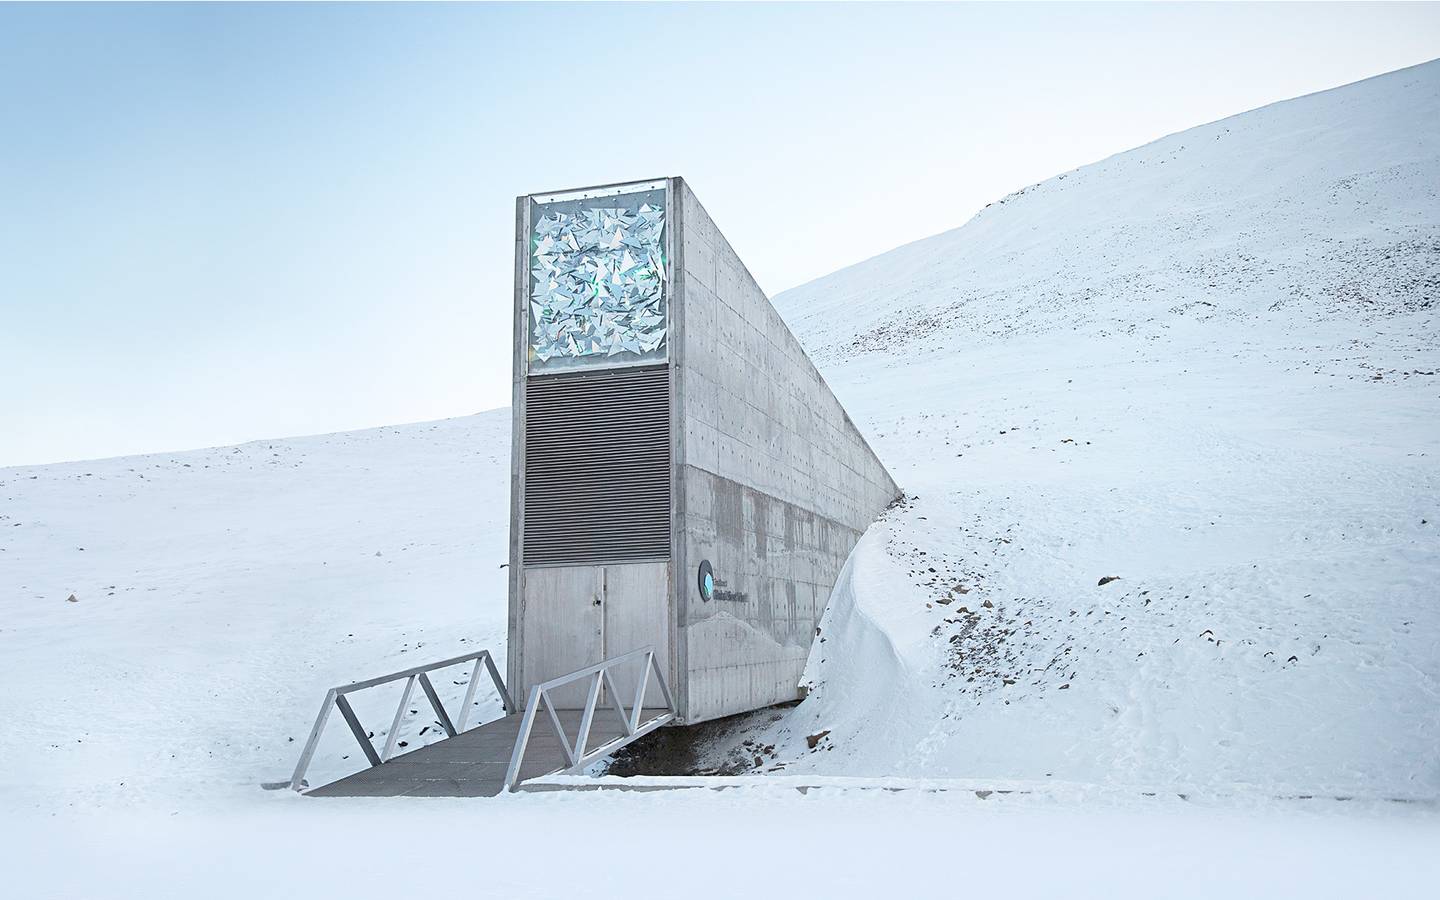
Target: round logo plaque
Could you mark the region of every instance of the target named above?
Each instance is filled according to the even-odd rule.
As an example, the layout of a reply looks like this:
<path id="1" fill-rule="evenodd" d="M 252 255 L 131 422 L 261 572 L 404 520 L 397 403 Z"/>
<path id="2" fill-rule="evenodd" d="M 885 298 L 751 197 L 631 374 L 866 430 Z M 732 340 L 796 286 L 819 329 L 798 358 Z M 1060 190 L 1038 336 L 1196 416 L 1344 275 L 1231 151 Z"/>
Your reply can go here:
<path id="1" fill-rule="evenodd" d="M 708 602 L 713 599 L 715 581 L 712 567 L 708 559 L 700 562 L 697 581 L 699 590 L 703 601 Z"/>

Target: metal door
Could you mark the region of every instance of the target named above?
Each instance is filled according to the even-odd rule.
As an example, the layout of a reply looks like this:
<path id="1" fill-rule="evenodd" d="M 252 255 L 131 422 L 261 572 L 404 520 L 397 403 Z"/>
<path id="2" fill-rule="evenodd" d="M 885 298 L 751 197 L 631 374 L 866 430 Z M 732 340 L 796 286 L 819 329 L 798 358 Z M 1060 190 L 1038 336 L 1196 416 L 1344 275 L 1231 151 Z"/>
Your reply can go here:
<path id="1" fill-rule="evenodd" d="M 604 570 L 600 566 L 528 568 L 524 573 L 523 654 L 523 696 L 516 696 L 517 703 L 526 704 L 531 686 L 603 661 L 603 592 Z M 553 694 L 552 699 L 561 708 L 582 708 L 586 699 L 583 684 L 565 686 Z"/>
<path id="2" fill-rule="evenodd" d="M 669 650 L 669 563 L 655 562 L 601 566 L 554 567 L 526 569 L 523 643 L 524 691 L 533 685 L 648 645 L 654 647 L 661 672 L 668 672 Z M 558 708 L 581 709 L 586 698 L 583 683 L 557 690 L 552 696 Z M 627 708 L 632 701 L 641 668 L 637 663 L 632 671 L 616 670 L 613 674 Z M 647 692 L 646 705 L 663 705 L 659 690 L 653 687 Z"/>
<path id="3" fill-rule="evenodd" d="M 605 658 L 612 658 L 648 645 L 654 647 L 659 671 L 669 673 L 669 562 L 653 562 L 604 566 L 603 617 L 603 645 Z M 615 671 L 616 685 L 623 695 L 621 699 L 627 707 L 632 702 L 641 667 L 638 663 Z M 645 705 L 663 706 L 663 698 L 653 683 L 647 691 Z"/>

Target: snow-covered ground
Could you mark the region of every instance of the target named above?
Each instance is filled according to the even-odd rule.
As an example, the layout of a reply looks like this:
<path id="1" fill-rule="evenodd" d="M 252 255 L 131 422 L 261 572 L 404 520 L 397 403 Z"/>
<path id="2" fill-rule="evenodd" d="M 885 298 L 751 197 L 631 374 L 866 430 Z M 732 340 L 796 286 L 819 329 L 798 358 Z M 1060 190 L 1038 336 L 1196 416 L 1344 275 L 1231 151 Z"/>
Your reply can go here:
<path id="1" fill-rule="evenodd" d="M 1434 849 L 1440 832 L 1433 819 L 1392 811 L 1223 810 L 1188 806 L 1177 800 L 1127 807 L 1082 801 L 1031 803 L 948 793 L 788 791 L 757 787 L 743 791 L 522 795 L 483 800 L 324 801 L 266 795 L 270 807 L 232 802 L 219 814 L 78 815 L 37 820 L 9 830 L 2 850 L 12 896 L 71 898 L 331 898 L 460 895 L 508 900 L 679 896 L 698 898 L 1030 896 L 1071 898 L 1430 897 L 1440 869 Z"/>
<path id="2" fill-rule="evenodd" d="M 1105 896 L 1429 896 L 1440 870 L 1440 327 L 1440 65 L 1430 64 L 1200 127 L 1033 186 L 989 207 L 962 228 L 892 252 L 778 297 L 776 302 L 911 498 L 868 533 L 835 594 L 810 669 L 811 699 L 740 723 L 716 737 L 709 760 L 752 766 L 747 787 L 715 792 L 525 794 L 484 801 L 319 801 L 260 786 L 286 779 L 326 686 L 486 646 L 503 656 L 509 414 L 153 456 L 0 470 L 0 861 L 23 896 L 348 896 L 456 888 L 509 897 L 610 896 L 659 884 L 695 896 L 1003 890 Z M 355 766 L 354 748 L 333 722 L 312 781 Z M 383 728 L 393 699 L 380 693 L 360 705 L 366 722 Z M 419 712 L 404 726 L 407 744 L 435 736 Z M 438 681 L 452 697 L 465 689 L 460 673 Z M 832 786 L 800 794 L 791 777 Z"/>
<path id="3" fill-rule="evenodd" d="M 860 264 L 776 298 L 913 501 L 872 530 L 856 554 L 811 663 L 816 693 L 785 717 L 715 747 L 717 756 L 754 756 L 784 772 L 1056 779 L 1157 790 L 1437 799 L 1440 793 L 1440 64 L 1433 63 L 1193 129 L 1032 187 L 989 207 L 963 227 Z M 813 751 L 805 738 L 830 730 Z"/>
<path id="4" fill-rule="evenodd" d="M 7 726 L 0 730 L 0 786 L 7 808 L 52 809 L 56 806 L 164 807 L 176 797 L 258 790 L 261 783 L 285 780 L 327 687 L 487 647 L 504 659 L 509 411 L 450 421 L 180 453 L 0 470 L 0 591 L 5 616 L 0 626 Z M 342 773 L 355 747 L 337 721 L 317 761 L 316 782 Z M 366 723 L 388 726 L 400 685 L 392 698 L 381 690 L 356 696 Z M 435 682 L 456 703 L 464 669 Z M 499 715 L 498 701 L 482 691 L 480 715 Z M 418 715 L 411 734 L 430 723 Z"/>

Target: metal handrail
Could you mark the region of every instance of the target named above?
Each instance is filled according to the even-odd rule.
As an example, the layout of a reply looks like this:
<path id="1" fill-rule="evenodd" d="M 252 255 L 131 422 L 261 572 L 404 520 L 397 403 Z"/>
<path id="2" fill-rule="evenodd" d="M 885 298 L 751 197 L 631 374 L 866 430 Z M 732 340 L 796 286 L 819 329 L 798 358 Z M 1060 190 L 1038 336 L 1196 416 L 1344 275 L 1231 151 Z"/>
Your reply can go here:
<path id="1" fill-rule="evenodd" d="M 542 704 L 548 714 L 548 719 L 565 755 L 566 765 L 546 774 L 571 774 L 579 772 L 598 759 L 675 719 L 676 711 L 673 699 L 655 659 L 653 646 L 647 646 L 536 685 L 531 688 L 514 749 L 505 778 L 505 791 L 514 791 L 536 716 Z M 585 679 L 592 678 L 577 735 L 572 744 L 563 727 L 550 696 L 551 690 Z M 593 749 L 586 749 L 602 687 L 602 683 L 622 728 L 623 734 Z M 630 710 L 626 712 L 611 674 L 611 669 L 642 656 L 646 658 Z M 651 671 L 666 704 L 666 712 L 641 723 L 640 718 Z"/>
<path id="2" fill-rule="evenodd" d="M 291 779 L 290 787 L 298 792 L 304 785 L 303 780 L 329 716 L 332 705 L 339 710 L 372 767 L 380 765 L 389 759 L 395 748 L 405 709 L 418 681 L 448 738 L 465 731 L 475 694 L 482 664 L 488 672 L 499 694 L 506 715 L 513 712 L 513 702 L 489 651 L 481 650 L 471 653 L 330 689 L 327 693 Z M 383 751 L 377 753 L 346 696 L 351 693 L 395 681 L 407 678 Z M 474 660 L 457 727 L 450 718 L 428 676 L 429 672 L 466 662 Z"/>

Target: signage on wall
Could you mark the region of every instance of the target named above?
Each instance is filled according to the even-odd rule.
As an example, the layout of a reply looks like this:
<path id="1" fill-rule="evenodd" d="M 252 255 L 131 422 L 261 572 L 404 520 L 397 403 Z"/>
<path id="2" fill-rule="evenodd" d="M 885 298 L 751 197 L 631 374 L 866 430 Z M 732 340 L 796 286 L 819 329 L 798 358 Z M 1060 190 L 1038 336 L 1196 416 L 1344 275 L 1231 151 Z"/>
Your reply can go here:
<path id="1" fill-rule="evenodd" d="M 724 590 L 726 582 L 715 577 L 712 565 L 708 560 L 703 560 L 700 564 L 697 576 L 697 584 L 702 600 L 708 602 L 712 600 L 734 602 L 742 602 L 746 600 L 748 595 L 742 592 Z"/>

